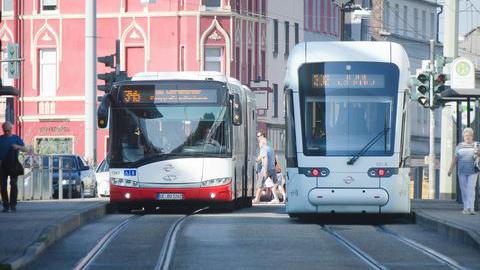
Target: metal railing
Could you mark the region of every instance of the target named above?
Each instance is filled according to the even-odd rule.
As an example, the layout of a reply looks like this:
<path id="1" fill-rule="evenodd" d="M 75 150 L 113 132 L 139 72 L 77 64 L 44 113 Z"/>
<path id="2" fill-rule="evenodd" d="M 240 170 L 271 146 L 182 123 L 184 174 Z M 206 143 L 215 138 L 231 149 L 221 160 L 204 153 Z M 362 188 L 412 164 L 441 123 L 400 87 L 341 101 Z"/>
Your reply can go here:
<path id="1" fill-rule="evenodd" d="M 34 155 L 32 156 L 26 156 L 23 161 L 25 171 L 24 175 L 18 177 L 17 186 L 18 184 L 18 200 L 49 200 L 54 198 L 54 190 L 53 185 L 54 171 L 58 171 L 58 194 L 57 198 L 61 200 L 65 198 L 73 198 L 72 181 L 76 181 L 71 179 L 66 180 L 68 184 L 68 190 L 66 194 L 63 194 L 64 177 L 63 176 L 66 171 L 71 171 L 63 168 L 63 158 L 58 156 L 57 166 L 54 167 L 53 156 L 40 156 Z M 80 197 L 83 198 L 83 192 L 81 192 Z"/>

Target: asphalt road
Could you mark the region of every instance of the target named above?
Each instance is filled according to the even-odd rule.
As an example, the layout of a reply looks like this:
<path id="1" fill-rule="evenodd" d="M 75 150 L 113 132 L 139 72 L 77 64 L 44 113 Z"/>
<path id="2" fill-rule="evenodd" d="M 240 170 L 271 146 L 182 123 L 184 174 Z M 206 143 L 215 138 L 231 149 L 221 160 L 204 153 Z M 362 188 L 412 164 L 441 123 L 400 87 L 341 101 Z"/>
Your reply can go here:
<path id="1" fill-rule="evenodd" d="M 331 222 L 324 219 L 311 220 L 307 222 L 288 218 L 281 206 L 256 206 L 229 213 L 201 213 L 187 216 L 183 213 L 160 213 L 148 215 L 109 215 L 74 232 L 50 248 L 26 269 L 74 269 L 77 265 L 77 269 L 292 269 L 296 270 L 313 269 L 480 269 L 480 252 L 474 248 L 450 241 L 441 235 L 426 230 L 416 224 L 391 224 L 379 226 L 372 224 L 357 225 L 351 224 L 323 224 Z M 350 223 L 355 223 L 356 217 Z"/>

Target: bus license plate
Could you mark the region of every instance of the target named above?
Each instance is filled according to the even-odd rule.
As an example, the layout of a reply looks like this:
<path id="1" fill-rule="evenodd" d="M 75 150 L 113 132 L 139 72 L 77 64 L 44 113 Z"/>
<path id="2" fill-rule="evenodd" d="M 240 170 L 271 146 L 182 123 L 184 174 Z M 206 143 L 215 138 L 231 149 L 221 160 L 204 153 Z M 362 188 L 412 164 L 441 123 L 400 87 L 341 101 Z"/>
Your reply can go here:
<path id="1" fill-rule="evenodd" d="M 183 194 L 181 193 L 158 193 L 157 196 L 157 200 L 183 200 Z"/>

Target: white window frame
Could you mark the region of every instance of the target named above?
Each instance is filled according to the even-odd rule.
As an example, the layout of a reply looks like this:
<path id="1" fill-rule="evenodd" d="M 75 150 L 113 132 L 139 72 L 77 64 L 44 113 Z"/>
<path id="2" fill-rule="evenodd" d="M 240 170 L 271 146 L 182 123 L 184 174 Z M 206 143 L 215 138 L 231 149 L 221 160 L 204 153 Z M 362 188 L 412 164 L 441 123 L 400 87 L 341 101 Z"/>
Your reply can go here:
<path id="1" fill-rule="evenodd" d="M 54 13 L 59 13 L 59 0 L 55 0 L 56 2 L 55 8 L 56 7 L 54 10 L 45 10 L 44 7 L 44 1 L 46 0 L 40 0 L 40 5 L 39 9 L 41 13 L 47 13 L 45 14 Z M 53 0 L 48 0 L 51 1 Z"/>
<path id="2" fill-rule="evenodd" d="M 39 49 L 38 57 L 39 79 L 39 95 L 43 97 L 54 97 L 57 95 L 57 91 L 58 85 L 57 86 L 58 78 L 58 60 L 57 62 L 58 57 L 58 53 L 56 49 L 57 48 L 43 48 Z M 43 70 L 42 66 L 45 65 L 51 65 L 54 64 L 55 66 L 55 77 L 53 81 L 54 85 L 53 93 L 51 93 L 51 95 L 47 94 L 43 88 Z M 53 62 L 44 63 L 43 59 L 42 58 L 42 53 L 45 51 L 54 51 L 55 53 L 55 61 Z M 50 75 L 46 75 L 47 78 Z"/>
<path id="3" fill-rule="evenodd" d="M 207 63 L 212 62 L 220 62 L 220 71 L 218 71 L 224 73 L 224 65 L 223 61 L 224 55 L 224 47 L 222 46 L 205 46 L 204 51 L 204 68 L 203 66 L 204 71 L 207 71 L 206 68 Z M 206 54 L 207 49 L 220 49 L 221 54 L 218 56 L 212 57 L 214 56 L 207 56 L 207 52 Z"/>
<path id="4" fill-rule="evenodd" d="M 3 0 L 2 3 L 2 15 L 6 16 L 13 15 L 14 9 L 14 1 L 17 1 L 15 0 L 10 0 L 12 4 L 12 9 L 8 11 L 6 10 L 5 9 L 5 1 L 7 0 Z"/>

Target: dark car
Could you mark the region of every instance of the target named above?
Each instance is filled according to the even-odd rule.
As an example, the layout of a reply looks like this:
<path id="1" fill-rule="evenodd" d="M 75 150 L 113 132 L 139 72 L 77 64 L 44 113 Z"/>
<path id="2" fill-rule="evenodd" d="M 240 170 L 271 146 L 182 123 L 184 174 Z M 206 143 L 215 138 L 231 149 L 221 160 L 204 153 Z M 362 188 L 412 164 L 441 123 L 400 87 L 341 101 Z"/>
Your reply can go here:
<path id="1" fill-rule="evenodd" d="M 69 194 L 69 189 L 71 186 L 72 197 L 82 197 L 82 195 L 95 197 L 97 193 L 97 187 L 94 170 L 78 155 L 51 155 L 53 164 L 53 179 L 52 181 L 53 197 L 58 199 L 59 183 L 59 158 L 62 158 L 62 174 L 63 198 L 68 198 Z M 42 157 L 44 166 L 48 166 L 48 161 L 50 156 L 46 155 Z"/>

